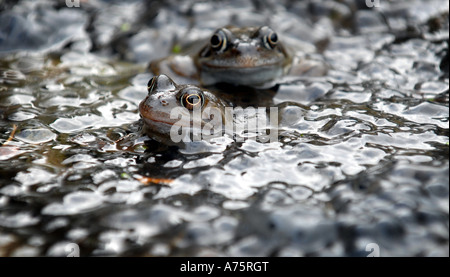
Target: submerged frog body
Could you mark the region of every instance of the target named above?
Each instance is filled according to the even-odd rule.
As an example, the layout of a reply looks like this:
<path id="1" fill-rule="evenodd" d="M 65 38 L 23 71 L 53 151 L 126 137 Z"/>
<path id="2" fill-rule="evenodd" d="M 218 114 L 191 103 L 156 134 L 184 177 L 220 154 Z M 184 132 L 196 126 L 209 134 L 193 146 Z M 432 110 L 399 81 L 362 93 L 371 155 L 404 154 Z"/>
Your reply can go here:
<path id="1" fill-rule="evenodd" d="M 250 134 L 257 136 L 273 126 L 277 125 L 278 115 L 274 113 L 269 126 L 265 108 L 258 109 L 251 107 L 244 108 L 238 107 L 207 90 L 198 87 L 194 85 L 178 85 L 166 75 L 159 75 L 152 78 L 148 84 L 148 94 L 139 106 L 139 112 L 144 123 L 143 130 L 146 135 L 159 141 L 169 144 L 191 141 L 208 140 L 225 134 L 243 136 Z M 262 139 L 273 139 L 266 136 Z"/>
<path id="2" fill-rule="evenodd" d="M 316 76 L 325 74 L 326 66 L 323 62 L 302 59 L 295 55 L 294 51 L 286 46 L 281 42 L 277 33 L 268 26 L 243 28 L 228 26 L 216 30 L 210 38 L 209 42 L 200 49 L 184 55 L 175 55 L 150 63 L 150 70 L 155 74 L 167 74 L 182 82 L 192 82 L 196 80 L 201 84 L 206 86 L 221 83 L 225 83 L 263 88 L 274 86 L 280 78 L 287 75 L 308 75 Z"/>

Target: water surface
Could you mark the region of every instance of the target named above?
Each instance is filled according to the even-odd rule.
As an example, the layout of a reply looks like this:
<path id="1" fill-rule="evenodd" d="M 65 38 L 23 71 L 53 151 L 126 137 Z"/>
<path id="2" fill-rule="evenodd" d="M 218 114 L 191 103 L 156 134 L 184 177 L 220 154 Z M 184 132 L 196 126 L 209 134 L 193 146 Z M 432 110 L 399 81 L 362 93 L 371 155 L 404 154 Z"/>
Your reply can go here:
<path id="1" fill-rule="evenodd" d="M 449 256 L 449 148 L 448 1 L 381 1 L 380 8 L 367 8 L 362 1 L 255 1 L 225 1 L 214 3 L 182 1 L 161 4 L 139 1 L 123 3 L 116 1 L 81 2 L 81 8 L 68 8 L 62 2 L 20 1 L 17 5 L 0 4 L 0 256 L 67 256 L 67 244 L 76 243 L 84 256 L 367 256 L 366 245 L 376 242 L 382 256 Z M 275 93 L 250 99 L 258 106 L 277 106 L 280 113 L 279 140 L 271 144 L 251 140 L 237 141 L 225 136 L 210 142 L 193 143 L 181 148 L 165 145 L 138 135 L 140 124 L 137 107 L 147 93 L 146 86 L 151 74 L 145 71 L 148 61 L 168 55 L 179 47 L 201 38 L 207 39 L 214 29 L 230 23 L 241 26 L 269 25 L 280 33 L 280 38 L 298 44 L 328 63 L 331 69 L 326 76 L 299 80 L 280 85 Z M 133 136 L 131 141 L 120 140 L 127 135 Z"/>

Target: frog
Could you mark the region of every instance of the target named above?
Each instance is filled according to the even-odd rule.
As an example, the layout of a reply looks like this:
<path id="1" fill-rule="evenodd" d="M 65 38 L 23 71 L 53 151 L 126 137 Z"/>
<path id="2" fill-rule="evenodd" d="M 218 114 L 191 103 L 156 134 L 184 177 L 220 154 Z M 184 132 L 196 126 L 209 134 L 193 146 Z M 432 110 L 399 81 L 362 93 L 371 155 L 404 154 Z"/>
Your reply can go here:
<path id="1" fill-rule="evenodd" d="M 299 76 L 324 76 L 327 71 L 327 66 L 323 61 L 305 58 L 301 51 L 297 51 L 291 46 L 285 45 L 277 33 L 270 26 L 239 27 L 228 25 L 215 30 L 207 42 L 198 43 L 179 54 L 175 54 L 158 60 L 152 61 L 148 68 L 154 75 L 165 74 L 170 76 L 179 82 L 198 84 L 207 87 L 222 83 L 259 88 L 269 88 L 274 86 L 286 76 L 294 77 Z"/>
<path id="2" fill-rule="evenodd" d="M 168 75 L 161 74 L 151 78 L 147 85 L 148 95 L 139 103 L 139 113 L 143 123 L 142 132 L 148 136 L 160 141 L 162 139 L 167 140 L 174 126 L 181 128 L 187 128 L 191 129 L 195 127 L 202 128 L 210 121 L 211 117 L 205 118 L 202 113 L 207 110 L 214 110 L 216 116 L 222 121 L 225 107 L 231 104 L 218 97 L 211 92 L 203 88 L 190 84 L 176 84 Z M 200 116 L 196 117 L 192 116 L 194 112 L 199 112 Z M 175 116 L 172 113 L 177 112 Z"/>
<path id="3" fill-rule="evenodd" d="M 238 136 L 250 133 L 256 134 L 257 130 L 256 121 L 259 129 L 264 130 L 276 125 L 278 118 L 276 114 L 270 118 L 270 126 L 266 123 L 267 115 L 264 109 L 256 109 L 252 107 L 243 108 L 230 101 L 230 98 L 221 97 L 220 92 L 214 92 L 193 84 L 178 84 L 167 75 L 161 74 L 151 78 L 147 86 L 148 94 L 140 103 L 138 108 L 143 124 L 142 133 L 155 140 L 170 145 L 202 140 L 209 140 L 227 134 L 232 137 L 238 132 Z M 275 135 L 267 138 L 274 139 Z"/>

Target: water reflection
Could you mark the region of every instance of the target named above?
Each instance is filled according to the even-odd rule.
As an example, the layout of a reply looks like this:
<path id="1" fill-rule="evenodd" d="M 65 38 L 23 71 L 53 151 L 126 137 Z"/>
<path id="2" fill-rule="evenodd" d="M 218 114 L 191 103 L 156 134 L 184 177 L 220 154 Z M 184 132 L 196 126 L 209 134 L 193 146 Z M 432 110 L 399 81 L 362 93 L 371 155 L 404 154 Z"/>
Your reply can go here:
<path id="1" fill-rule="evenodd" d="M 448 127 L 448 71 L 443 64 L 448 48 L 448 1 L 384 1 L 380 10 L 366 9 L 351 1 L 305 1 L 288 3 L 227 1 L 218 3 L 187 1 L 159 4 L 137 1 L 131 3 L 83 2 L 80 9 L 69 9 L 45 2 L 20 2 L 11 9 L 0 10 L 0 33 L 3 39 L 0 52 L 0 256 L 65 256 L 67 243 L 77 243 L 85 256 L 113 255 L 175 256 L 180 255 L 285 256 L 366 256 L 365 245 L 376 242 L 385 256 L 448 256 Z M 278 141 L 271 143 L 249 140 L 238 142 L 227 136 L 189 144 L 182 147 L 165 145 L 140 134 L 140 123 L 137 107 L 146 94 L 147 83 L 152 75 L 144 71 L 150 60 L 166 56 L 177 46 L 185 46 L 200 38 L 207 38 L 214 29 L 231 22 L 239 26 L 269 24 L 288 41 L 324 58 L 331 68 L 324 77 L 284 81 L 274 89 L 266 91 L 250 90 L 232 86 L 218 86 L 222 97 L 241 106 L 278 106 L 280 127 Z"/>

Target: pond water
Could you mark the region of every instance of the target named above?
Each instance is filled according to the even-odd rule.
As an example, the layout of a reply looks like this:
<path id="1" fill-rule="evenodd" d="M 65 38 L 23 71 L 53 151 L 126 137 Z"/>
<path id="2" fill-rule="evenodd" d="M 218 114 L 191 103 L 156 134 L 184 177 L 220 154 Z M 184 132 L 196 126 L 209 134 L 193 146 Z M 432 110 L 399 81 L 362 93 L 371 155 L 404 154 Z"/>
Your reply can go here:
<path id="1" fill-rule="evenodd" d="M 373 242 L 378 247 L 380 256 L 449 256 L 449 73 L 448 69 L 449 1 L 379 1 L 379 7 L 367 7 L 366 1 L 235 1 L 214 2 L 178 1 L 161 2 L 145 1 L 80 1 L 80 7 L 67 7 L 63 1 L 22 1 L 12 4 L 8 1 L 0 3 L 0 256 L 68 256 L 74 242 L 82 256 L 368 256 Z M 251 105 L 277 107 L 280 114 L 278 142 L 265 143 L 255 140 L 237 141 L 225 136 L 180 147 L 158 142 L 140 134 L 141 124 L 137 106 L 147 94 L 147 83 L 153 75 L 146 70 L 149 61 L 167 56 L 193 41 L 208 38 L 214 30 L 228 24 L 243 26 L 269 25 L 285 40 L 302 45 L 311 55 L 324 60 L 330 68 L 325 76 L 295 80 L 280 85 L 274 93 L 247 97 Z M 240 93 L 237 88 L 229 87 L 229 94 Z"/>

